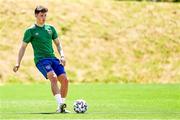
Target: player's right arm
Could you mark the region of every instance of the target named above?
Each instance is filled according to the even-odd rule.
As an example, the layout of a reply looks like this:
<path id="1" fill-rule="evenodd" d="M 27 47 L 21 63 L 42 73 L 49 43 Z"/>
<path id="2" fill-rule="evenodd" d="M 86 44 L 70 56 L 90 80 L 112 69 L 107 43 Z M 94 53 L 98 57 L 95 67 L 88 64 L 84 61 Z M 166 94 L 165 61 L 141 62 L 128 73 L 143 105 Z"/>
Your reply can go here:
<path id="1" fill-rule="evenodd" d="M 23 40 L 20 47 L 18 54 L 18 56 L 16 64 L 13 69 L 14 72 L 17 72 L 20 66 L 21 61 L 24 55 L 26 48 L 28 44 L 31 40 L 32 36 L 31 31 L 30 29 L 27 29 L 24 34 Z"/>
<path id="2" fill-rule="evenodd" d="M 18 54 L 18 56 L 16 64 L 13 69 L 14 72 L 17 72 L 20 66 L 21 61 L 24 55 L 26 48 L 28 44 L 29 43 L 27 43 L 23 41 L 20 47 Z"/>

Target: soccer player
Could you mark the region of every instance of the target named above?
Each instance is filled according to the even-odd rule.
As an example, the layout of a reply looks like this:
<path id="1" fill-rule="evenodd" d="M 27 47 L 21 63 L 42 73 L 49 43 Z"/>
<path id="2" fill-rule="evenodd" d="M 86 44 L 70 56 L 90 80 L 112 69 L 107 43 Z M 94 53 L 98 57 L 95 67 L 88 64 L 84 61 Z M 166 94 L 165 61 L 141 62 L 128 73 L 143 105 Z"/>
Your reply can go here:
<path id="1" fill-rule="evenodd" d="M 46 24 L 45 23 L 48 10 L 48 9 L 42 6 L 37 6 L 34 12 L 36 20 L 36 23 L 34 24 L 25 31 L 23 39 L 18 55 L 17 62 L 13 69 L 14 72 L 17 72 L 20 67 L 20 64 L 25 52 L 28 43 L 31 43 L 34 53 L 34 61 L 36 66 L 46 79 L 49 79 L 51 84 L 51 89 L 54 96 L 57 102 L 58 106 L 56 112 L 61 113 L 69 113 L 69 112 L 66 108 L 65 99 L 67 95 L 68 89 L 68 81 L 66 75 L 66 73 L 64 67 L 66 63 L 62 47 L 60 42 L 58 38 L 58 35 L 55 29 L 52 25 Z M 52 45 L 52 41 L 53 41 L 60 55 L 60 59 L 56 58 L 54 54 L 53 46 Z M 61 85 L 59 89 L 58 82 L 59 81 Z"/>

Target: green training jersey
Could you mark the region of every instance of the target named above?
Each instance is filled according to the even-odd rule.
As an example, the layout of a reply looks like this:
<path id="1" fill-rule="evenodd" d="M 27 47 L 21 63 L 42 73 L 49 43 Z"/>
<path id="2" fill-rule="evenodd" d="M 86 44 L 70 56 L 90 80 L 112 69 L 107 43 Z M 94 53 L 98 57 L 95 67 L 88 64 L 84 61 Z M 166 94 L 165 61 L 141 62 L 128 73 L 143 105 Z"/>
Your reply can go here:
<path id="1" fill-rule="evenodd" d="M 46 24 L 42 27 L 38 26 L 35 24 L 33 25 L 26 30 L 24 34 L 23 41 L 27 43 L 31 43 L 32 47 L 33 47 L 34 55 L 34 61 L 36 65 L 37 63 L 40 59 L 47 58 L 51 58 L 55 57 L 53 48 L 52 44 L 52 40 L 54 40 L 58 37 L 57 33 L 55 29 L 52 25 L 48 25 Z"/>

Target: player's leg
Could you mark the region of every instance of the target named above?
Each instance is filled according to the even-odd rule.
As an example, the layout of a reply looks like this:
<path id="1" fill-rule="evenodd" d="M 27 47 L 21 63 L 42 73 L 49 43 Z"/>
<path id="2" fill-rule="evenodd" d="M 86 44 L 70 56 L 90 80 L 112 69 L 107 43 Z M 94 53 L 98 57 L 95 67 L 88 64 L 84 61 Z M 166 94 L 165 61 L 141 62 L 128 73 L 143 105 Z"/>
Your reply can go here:
<path id="1" fill-rule="evenodd" d="M 36 65 L 38 69 L 43 75 L 45 78 L 50 80 L 51 88 L 53 95 L 54 95 L 58 105 L 58 107 L 62 105 L 62 100 L 59 87 L 58 86 L 58 82 L 57 82 L 58 80 L 56 75 L 51 65 L 51 61 L 47 59 L 42 59 L 44 60 L 40 60 Z"/>
<path id="2" fill-rule="evenodd" d="M 66 74 L 64 74 L 66 73 L 62 74 L 57 77 L 59 82 L 61 83 L 60 94 L 61 92 L 62 99 L 63 101 L 61 102 L 65 103 L 65 99 L 67 95 L 68 89 L 68 80 Z"/>
<path id="3" fill-rule="evenodd" d="M 65 73 L 64 73 L 62 74 L 61 74 L 57 77 L 59 82 L 60 82 L 61 86 L 60 87 L 60 92 L 62 97 L 62 101 L 63 105 L 62 103 L 63 106 L 60 106 L 61 111 L 63 111 L 63 113 L 69 113 L 71 112 L 65 109 L 66 107 L 65 99 L 67 95 L 68 89 L 68 81 Z"/>
<path id="4" fill-rule="evenodd" d="M 66 75 L 65 69 L 63 65 L 60 64 L 60 60 L 55 58 L 51 60 L 52 64 L 53 62 L 52 67 L 57 76 L 57 78 L 61 85 L 60 88 L 60 93 L 63 99 L 64 104 L 65 103 L 65 99 L 67 95 L 68 89 L 68 81 Z"/>
<path id="5" fill-rule="evenodd" d="M 55 71 L 51 71 L 47 73 L 47 78 L 50 80 L 51 84 L 51 88 L 53 95 L 54 95 L 58 105 L 56 112 L 61 113 L 62 113 L 66 110 L 63 110 L 66 108 L 66 104 L 64 104 L 61 97 L 60 90 L 58 86 L 58 81 L 57 83 L 58 80 L 56 74 L 53 72 Z"/>
<path id="6" fill-rule="evenodd" d="M 56 74 L 52 71 L 51 71 L 47 73 L 47 77 L 50 81 L 51 85 L 51 88 L 53 95 L 60 94 L 60 92 L 58 91 L 60 91 L 58 87 L 57 81 L 58 81 Z"/>
<path id="7" fill-rule="evenodd" d="M 60 111 L 63 111 L 63 113 L 67 113 L 71 112 L 65 109 L 66 108 L 65 99 L 66 95 L 67 97 L 68 86 L 68 82 L 65 72 L 64 66 L 61 65 L 59 60 L 57 59 L 53 59 L 51 60 L 53 64 L 52 63 L 52 67 L 54 71 L 58 77 L 57 78 L 61 85 L 60 87 L 60 91 L 59 91 L 62 97 L 62 102 L 63 104 L 59 107 Z"/>

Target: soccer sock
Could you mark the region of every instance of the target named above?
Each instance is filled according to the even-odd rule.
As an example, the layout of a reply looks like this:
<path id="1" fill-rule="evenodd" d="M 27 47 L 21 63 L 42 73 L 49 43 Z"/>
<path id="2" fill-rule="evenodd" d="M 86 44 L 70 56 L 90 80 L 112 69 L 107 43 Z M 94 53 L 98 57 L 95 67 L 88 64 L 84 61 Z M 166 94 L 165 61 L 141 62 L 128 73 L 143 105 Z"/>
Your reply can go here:
<path id="1" fill-rule="evenodd" d="M 56 100 L 59 107 L 63 102 L 62 101 L 61 95 L 60 94 L 56 94 L 55 97 Z"/>
<path id="2" fill-rule="evenodd" d="M 65 98 L 62 98 L 62 103 L 65 103 Z"/>

